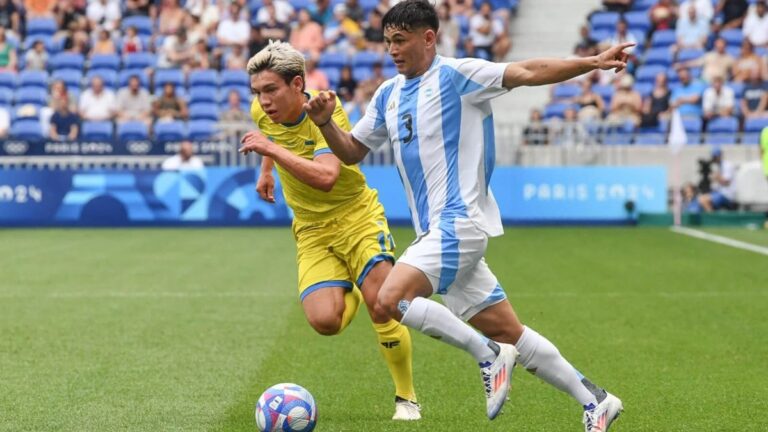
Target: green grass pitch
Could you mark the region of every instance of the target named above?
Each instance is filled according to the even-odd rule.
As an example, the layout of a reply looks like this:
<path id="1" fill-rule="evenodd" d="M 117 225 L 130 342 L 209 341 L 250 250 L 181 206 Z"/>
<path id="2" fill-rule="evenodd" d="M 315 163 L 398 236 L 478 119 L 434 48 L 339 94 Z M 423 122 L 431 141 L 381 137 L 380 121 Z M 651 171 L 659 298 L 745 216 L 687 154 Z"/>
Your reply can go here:
<path id="1" fill-rule="evenodd" d="M 253 406 L 261 391 L 275 383 L 289 381 L 305 385 L 315 396 L 319 410 L 318 431 L 582 431 L 580 406 L 519 368 L 503 415 L 491 423 L 485 417 L 484 398 L 478 371 L 469 355 L 420 335 L 414 335 L 415 377 L 425 420 L 412 425 L 391 422 L 393 391 L 364 310 L 342 336 L 324 337 L 314 334 L 305 321 L 297 300 L 294 244 L 289 229 L 99 230 L 0 230 L 0 431 L 254 431 Z M 764 431 L 768 422 L 768 257 L 656 229 L 548 229 L 508 229 L 504 237 L 492 240 L 486 257 L 523 321 L 551 339 L 581 372 L 622 398 L 627 409 L 612 431 Z M 733 237 L 768 245 L 766 232 L 738 231 Z M 393 231 L 401 252 L 413 237 L 410 228 Z"/>

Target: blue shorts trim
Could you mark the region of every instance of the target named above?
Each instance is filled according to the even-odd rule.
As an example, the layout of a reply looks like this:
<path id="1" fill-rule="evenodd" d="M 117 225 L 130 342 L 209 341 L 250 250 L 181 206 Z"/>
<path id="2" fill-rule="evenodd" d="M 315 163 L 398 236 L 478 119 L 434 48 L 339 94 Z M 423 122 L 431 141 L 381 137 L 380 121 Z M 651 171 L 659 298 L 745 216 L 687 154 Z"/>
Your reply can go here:
<path id="1" fill-rule="evenodd" d="M 332 153 L 332 150 L 329 148 L 322 148 L 315 151 L 314 150 L 313 157 L 315 157 L 325 154 Z"/>
<path id="2" fill-rule="evenodd" d="M 357 279 L 356 284 L 358 287 L 362 288 L 362 284 L 369 273 L 376 264 L 383 261 L 388 261 L 394 264 L 394 259 L 391 255 L 387 254 L 380 254 L 371 258 L 366 264 L 363 270 L 360 275 Z"/>
<path id="3" fill-rule="evenodd" d="M 341 287 L 350 290 L 353 288 L 353 284 L 349 281 L 337 280 L 331 280 L 317 283 L 310 286 L 301 293 L 300 300 L 303 302 L 306 297 L 313 292 L 323 288 L 334 287 Z"/>

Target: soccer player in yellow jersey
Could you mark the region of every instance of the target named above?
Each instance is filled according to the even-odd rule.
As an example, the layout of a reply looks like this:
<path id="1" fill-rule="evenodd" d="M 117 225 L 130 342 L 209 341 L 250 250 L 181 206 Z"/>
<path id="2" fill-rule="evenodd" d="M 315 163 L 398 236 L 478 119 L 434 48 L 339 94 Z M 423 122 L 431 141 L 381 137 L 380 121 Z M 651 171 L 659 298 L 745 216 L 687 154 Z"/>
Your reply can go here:
<path id="1" fill-rule="evenodd" d="M 318 92 L 307 92 L 305 88 L 305 65 L 303 55 L 286 42 L 272 42 L 251 58 L 247 66 L 254 99 L 250 113 L 259 131 L 252 131 L 243 136 L 241 153 L 256 152 L 264 157 L 256 189 L 263 200 L 274 202 L 272 168 L 276 165 L 286 201 L 294 212 L 293 233 L 297 243 L 299 291 L 302 306 L 309 324 L 321 335 L 338 335 L 350 322 L 356 313 L 361 301 L 365 302 L 378 338 L 379 346 L 395 384 L 395 420 L 419 420 L 420 414 L 412 381 L 412 352 L 410 335 L 407 329 L 389 316 L 377 303 L 379 289 L 392 268 L 394 260 L 394 243 L 376 191 L 368 187 L 364 176 L 356 165 L 345 165 L 332 153 L 319 129 L 306 115 L 302 106 Z M 342 128 L 351 129 L 348 117 L 338 103 L 332 119 Z"/>

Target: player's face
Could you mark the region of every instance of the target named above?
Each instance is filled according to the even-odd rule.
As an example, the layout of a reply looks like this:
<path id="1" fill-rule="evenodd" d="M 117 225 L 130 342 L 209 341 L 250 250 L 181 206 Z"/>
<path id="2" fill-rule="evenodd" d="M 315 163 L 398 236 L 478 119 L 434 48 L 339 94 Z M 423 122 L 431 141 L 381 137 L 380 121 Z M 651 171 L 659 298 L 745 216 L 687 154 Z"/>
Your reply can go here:
<path id="1" fill-rule="evenodd" d="M 387 49 L 393 60 L 399 73 L 403 74 L 408 78 L 419 76 L 426 72 L 434 60 L 436 36 L 434 30 L 427 28 L 416 28 L 409 31 L 388 26 L 384 31 L 384 39 Z"/>
<path id="2" fill-rule="evenodd" d="M 267 70 L 251 75 L 251 91 L 257 98 L 267 116 L 275 123 L 293 123 L 299 118 L 303 109 L 303 104 L 302 79 L 298 76 L 295 77 L 288 83 L 278 74 L 269 70 Z"/>

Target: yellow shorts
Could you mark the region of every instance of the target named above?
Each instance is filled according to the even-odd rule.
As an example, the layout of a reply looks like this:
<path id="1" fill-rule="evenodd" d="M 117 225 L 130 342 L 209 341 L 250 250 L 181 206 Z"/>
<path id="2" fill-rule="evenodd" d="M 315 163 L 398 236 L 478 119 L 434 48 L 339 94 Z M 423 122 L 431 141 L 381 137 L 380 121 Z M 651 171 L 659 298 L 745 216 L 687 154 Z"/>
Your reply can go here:
<path id="1" fill-rule="evenodd" d="M 382 261 L 394 262 L 394 253 L 395 245 L 386 220 L 383 206 L 379 203 L 377 191 L 369 189 L 337 217 L 317 222 L 304 222 L 295 220 L 292 227 L 297 246 L 298 286 L 301 301 L 312 292 L 325 287 L 341 287 L 352 289 L 354 285 L 361 286 L 365 278 L 374 265 Z"/>

